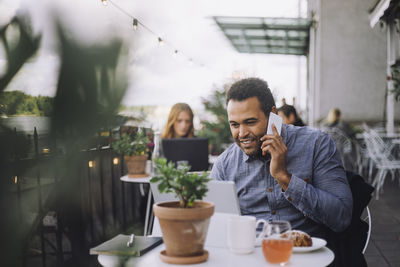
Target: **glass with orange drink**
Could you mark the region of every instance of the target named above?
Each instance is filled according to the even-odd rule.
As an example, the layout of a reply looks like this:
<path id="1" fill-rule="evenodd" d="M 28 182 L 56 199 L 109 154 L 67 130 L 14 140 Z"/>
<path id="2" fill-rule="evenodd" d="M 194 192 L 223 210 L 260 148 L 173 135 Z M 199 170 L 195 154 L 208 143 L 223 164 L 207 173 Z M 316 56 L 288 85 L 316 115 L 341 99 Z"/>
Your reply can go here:
<path id="1" fill-rule="evenodd" d="M 285 221 L 271 221 L 265 226 L 264 237 L 262 243 L 262 250 L 265 258 L 269 263 L 278 264 L 282 266 L 289 262 L 290 257 L 292 253 L 293 243 L 291 239 L 290 233 L 291 227 L 289 222 Z M 283 237 L 280 235 L 288 231 L 288 234 Z"/>

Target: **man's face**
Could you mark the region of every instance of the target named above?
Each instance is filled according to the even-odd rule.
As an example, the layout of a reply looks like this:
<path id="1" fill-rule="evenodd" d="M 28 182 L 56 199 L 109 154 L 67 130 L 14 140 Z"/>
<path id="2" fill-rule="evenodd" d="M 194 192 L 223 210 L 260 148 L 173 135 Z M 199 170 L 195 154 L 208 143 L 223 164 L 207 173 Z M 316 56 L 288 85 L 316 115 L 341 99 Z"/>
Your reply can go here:
<path id="1" fill-rule="evenodd" d="M 228 118 L 232 135 L 236 143 L 243 151 L 246 155 L 253 156 L 257 156 L 261 148 L 261 143 L 260 138 L 266 134 L 268 120 L 261 108 L 257 97 L 252 97 L 242 101 L 229 100 L 227 107 Z"/>

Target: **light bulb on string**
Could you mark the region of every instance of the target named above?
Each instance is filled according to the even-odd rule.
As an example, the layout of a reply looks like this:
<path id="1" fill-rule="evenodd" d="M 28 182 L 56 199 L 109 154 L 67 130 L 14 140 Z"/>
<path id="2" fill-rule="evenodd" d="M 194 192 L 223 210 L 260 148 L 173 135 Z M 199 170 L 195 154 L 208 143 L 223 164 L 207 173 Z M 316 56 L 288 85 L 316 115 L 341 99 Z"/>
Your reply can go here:
<path id="1" fill-rule="evenodd" d="M 134 18 L 133 21 L 133 30 L 135 30 L 136 32 L 138 25 L 138 20 Z"/>
<path id="2" fill-rule="evenodd" d="M 159 36 L 158 38 L 158 42 L 159 46 L 163 46 L 164 42 L 163 41 Z"/>
<path id="3" fill-rule="evenodd" d="M 190 66 L 194 66 L 194 63 L 192 58 L 189 59 L 189 64 Z"/>
<path id="4" fill-rule="evenodd" d="M 139 24 L 140 24 L 142 28 L 143 28 L 152 34 L 153 36 L 157 34 L 141 22 L 138 21 L 135 17 L 124 10 L 111 0 L 101 0 L 102 4 L 107 7 L 109 1 L 111 2 L 112 6 L 113 6 L 123 13 L 131 18 L 132 24 L 131 24 L 134 31 L 138 29 Z M 198 65 L 205 68 L 204 64 L 197 64 L 192 58 L 188 58 L 183 54 L 179 57 L 183 60 L 187 60 L 190 66 Z M 169 42 L 165 43 L 165 42 L 161 37 L 157 36 L 158 44 L 160 47 L 165 45 L 166 44 L 168 46 L 172 46 Z M 175 48 L 173 51 L 173 57 L 177 57 L 179 51 Z M 93 160 L 89 162 L 89 168 L 93 168 L 95 164 L 94 164 Z M 133 64 L 134 62 L 133 63 L 134 59 L 129 63 Z"/>

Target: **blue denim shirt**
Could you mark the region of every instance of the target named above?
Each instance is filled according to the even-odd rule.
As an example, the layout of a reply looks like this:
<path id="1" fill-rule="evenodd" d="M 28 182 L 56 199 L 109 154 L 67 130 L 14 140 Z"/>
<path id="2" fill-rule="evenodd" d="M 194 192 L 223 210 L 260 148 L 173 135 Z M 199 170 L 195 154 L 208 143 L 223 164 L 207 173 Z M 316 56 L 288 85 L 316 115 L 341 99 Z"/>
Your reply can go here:
<path id="1" fill-rule="evenodd" d="M 254 215 L 257 219 L 276 220 L 286 220 L 291 222 L 292 228 L 302 230 L 314 236 L 324 236 L 326 226 L 336 232 L 344 231 L 350 223 L 352 214 L 352 196 L 341 161 L 339 153 L 333 140 L 323 132 L 306 127 L 297 127 L 283 124 L 281 136 L 287 147 L 286 165 L 291 178 L 288 188 L 284 191 L 270 173 L 270 161 L 247 156 L 238 145 L 233 144 L 217 158 L 209 177 L 219 180 L 226 180 L 235 182 L 242 215 Z"/>

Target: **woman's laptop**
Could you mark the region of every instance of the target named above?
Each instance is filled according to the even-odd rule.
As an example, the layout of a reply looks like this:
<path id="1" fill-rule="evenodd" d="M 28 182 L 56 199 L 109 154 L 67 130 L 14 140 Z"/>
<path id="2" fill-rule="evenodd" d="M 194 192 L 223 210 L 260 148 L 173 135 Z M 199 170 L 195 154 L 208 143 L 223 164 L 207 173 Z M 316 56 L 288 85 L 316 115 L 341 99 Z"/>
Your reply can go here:
<path id="1" fill-rule="evenodd" d="M 187 161 L 191 167 L 191 171 L 207 171 L 209 166 L 208 159 L 208 138 L 175 138 L 171 139 L 162 139 L 163 152 L 166 159 L 175 163 L 175 164 L 179 161 Z"/>

